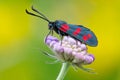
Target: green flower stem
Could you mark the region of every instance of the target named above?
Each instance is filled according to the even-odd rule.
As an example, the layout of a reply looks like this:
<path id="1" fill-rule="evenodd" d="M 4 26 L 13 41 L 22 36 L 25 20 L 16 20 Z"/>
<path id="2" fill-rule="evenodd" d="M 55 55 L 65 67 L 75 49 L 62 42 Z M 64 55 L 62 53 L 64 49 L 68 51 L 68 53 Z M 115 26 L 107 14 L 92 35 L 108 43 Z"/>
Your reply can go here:
<path id="1" fill-rule="evenodd" d="M 62 67 L 60 72 L 56 80 L 63 80 L 68 70 L 70 64 L 66 62 L 64 63 L 62 63 Z"/>

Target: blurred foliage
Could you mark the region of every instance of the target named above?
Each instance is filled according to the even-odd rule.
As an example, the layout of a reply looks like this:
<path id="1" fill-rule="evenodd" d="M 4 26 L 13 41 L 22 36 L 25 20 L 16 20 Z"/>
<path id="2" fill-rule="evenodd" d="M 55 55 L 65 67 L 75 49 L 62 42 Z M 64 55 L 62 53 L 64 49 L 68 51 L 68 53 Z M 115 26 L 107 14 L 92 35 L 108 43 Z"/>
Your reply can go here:
<path id="1" fill-rule="evenodd" d="M 55 80 L 59 72 L 61 66 L 62 65 L 58 63 L 56 64 L 50 64 L 46 63 L 54 61 L 43 55 L 42 54 L 39 49 L 49 51 L 47 47 L 44 43 L 44 38 L 48 32 L 48 23 L 38 18 L 33 17 L 26 14 L 25 11 L 26 8 L 31 11 L 30 9 L 31 5 L 33 5 L 39 10 L 46 15 L 49 19 L 55 21 L 53 20 L 59 19 L 67 21 L 68 23 L 75 24 L 81 24 L 91 29 L 96 34 L 98 38 L 99 44 L 97 47 L 88 47 L 89 52 L 94 54 L 96 58 L 95 62 L 92 64 L 85 67 L 90 67 L 94 69 L 99 74 L 89 74 L 80 70 L 79 69 L 77 73 L 74 69 L 70 68 L 69 72 L 65 78 L 65 80 L 120 80 L 120 65 L 119 61 L 120 53 L 119 47 L 120 43 L 119 41 L 120 29 L 120 22 L 119 24 L 120 18 L 120 1 L 118 0 L 1 0 L 0 3 L 0 80 Z"/>

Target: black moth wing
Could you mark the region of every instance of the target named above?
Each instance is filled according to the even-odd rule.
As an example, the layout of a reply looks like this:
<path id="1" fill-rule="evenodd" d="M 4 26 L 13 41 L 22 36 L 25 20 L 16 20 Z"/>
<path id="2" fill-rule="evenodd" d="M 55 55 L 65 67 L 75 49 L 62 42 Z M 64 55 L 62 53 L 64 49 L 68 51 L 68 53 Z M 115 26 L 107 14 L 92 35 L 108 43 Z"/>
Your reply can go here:
<path id="1" fill-rule="evenodd" d="M 90 46 L 97 46 L 98 42 L 96 37 L 94 33 L 89 29 L 81 25 L 78 25 L 68 24 L 69 28 L 69 31 L 68 29 L 66 33 L 70 36 L 82 42 L 83 43 L 84 43 Z"/>

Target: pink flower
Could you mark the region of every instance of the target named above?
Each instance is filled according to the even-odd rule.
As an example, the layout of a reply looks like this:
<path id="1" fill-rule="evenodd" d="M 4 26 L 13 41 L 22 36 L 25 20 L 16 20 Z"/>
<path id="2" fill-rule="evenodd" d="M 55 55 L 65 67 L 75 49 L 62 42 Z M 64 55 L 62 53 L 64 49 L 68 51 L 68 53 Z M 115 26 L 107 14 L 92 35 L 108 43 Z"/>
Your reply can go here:
<path id="1" fill-rule="evenodd" d="M 62 41 L 62 45 L 60 40 L 59 40 L 55 37 L 49 35 L 46 39 L 45 42 L 49 47 L 55 54 L 54 54 L 56 58 L 57 59 L 63 62 L 68 62 L 72 64 L 78 66 L 76 67 L 81 67 L 83 65 L 91 64 L 94 60 L 95 59 L 93 55 L 88 53 L 86 45 L 80 42 L 81 41 L 76 41 L 75 39 L 68 36 L 64 36 L 63 40 Z"/>

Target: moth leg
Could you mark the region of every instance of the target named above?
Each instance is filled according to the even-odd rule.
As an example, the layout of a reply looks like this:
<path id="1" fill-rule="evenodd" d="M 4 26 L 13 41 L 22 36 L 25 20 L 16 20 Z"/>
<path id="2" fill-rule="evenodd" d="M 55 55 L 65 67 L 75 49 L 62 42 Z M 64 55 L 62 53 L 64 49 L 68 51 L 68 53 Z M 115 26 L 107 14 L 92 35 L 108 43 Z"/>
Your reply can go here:
<path id="1" fill-rule="evenodd" d="M 60 36 L 61 40 L 61 47 L 62 45 L 63 35 L 62 37 L 62 35 Z"/>
<path id="2" fill-rule="evenodd" d="M 45 43 L 47 38 L 52 32 L 52 36 L 53 34 L 53 29 L 51 29 L 47 35 L 45 39 Z"/>
<path id="3" fill-rule="evenodd" d="M 53 31 L 52 29 L 51 34 L 53 37 Z"/>
<path id="4" fill-rule="evenodd" d="M 62 47 L 62 42 L 63 36 L 61 35 L 59 30 L 58 29 L 58 33 L 60 37 L 61 41 L 61 45 Z"/>
<path id="5" fill-rule="evenodd" d="M 78 40 L 76 40 L 76 45 L 78 45 Z"/>
<path id="6" fill-rule="evenodd" d="M 78 40 L 76 40 L 76 48 L 78 48 Z"/>
<path id="7" fill-rule="evenodd" d="M 52 27 L 46 37 L 48 37 L 51 33 L 53 36 L 53 27 Z"/>

